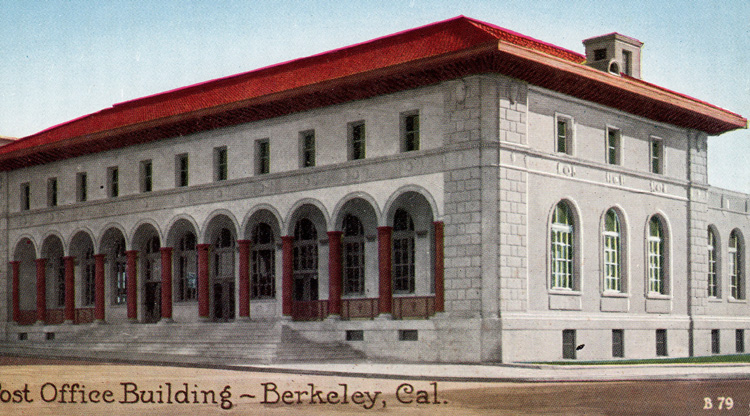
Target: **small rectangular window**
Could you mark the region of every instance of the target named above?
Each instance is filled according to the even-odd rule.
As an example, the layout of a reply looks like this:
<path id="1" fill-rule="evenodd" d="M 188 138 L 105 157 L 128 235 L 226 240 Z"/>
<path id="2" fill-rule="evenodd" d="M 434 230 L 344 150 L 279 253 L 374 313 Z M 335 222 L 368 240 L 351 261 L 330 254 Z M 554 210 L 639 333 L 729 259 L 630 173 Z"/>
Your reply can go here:
<path id="1" fill-rule="evenodd" d="M 607 156 L 607 163 L 613 165 L 617 165 L 621 164 L 620 159 L 621 152 L 620 151 L 621 139 L 620 130 L 613 128 L 607 127 L 607 144 L 606 142 L 607 149 L 606 158 Z"/>
<path id="2" fill-rule="evenodd" d="M 633 61 L 631 52 L 623 50 L 622 53 L 623 72 L 628 76 L 632 76 L 632 63 Z"/>
<path id="3" fill-rule="evenodd" d="M 413 112 L 401 113 L 401 148 L 402 152 L 415 151 L 420 149 L 420 119 L 418 111 L 411 111 Z"/>
<path id="4" fill-rule="evenodd" d="M 418 341 L 418 330 L 399 330 L 398 335 L 399 333 L 399 341 Z"/>
<path id="5" fill-rule="evenodd" d="M 307 167 L 312 167 L 316 165 L 316 161 L 315 159 L 316 155 L 315 132 L 312 130 L 300 132 L 300 137 L 299 141 L 300 145 L 300 167 L 304 168 Z"/>
<path id="6" fill-rule="evenodd" d="M 348 124 L 349 160 L 355 160 L 364 159 L 366 155 L 365 148 L 366 141 L 365 138 L 365 123 L 361 121 L 360 122 L 356 122 Z"/>
<path id="7" fill-rule="evenodd" d="M 594 60 L 598 61 L 606 59 L 607 55 L 607 51 L 604 47 L 600 49 L 595 49 L 594 52 Z"/>
<path id="8" fill-rule="evenodd" d="M 555 152 L 571 155 L 573 154 L 573 122 L 572 118 L 565 116 L 557 115 L 555 118 Z"/>
<path id="9" fill-rule="evenodd" d="M 712 354 L 720 354 L 720 330 L 718 329 L 712 329 L 711 332 L 711 350 Z"/>
<path id="10" fill-rule="evenodd" d="M 181 154 L 176 156 L 175 162 L 176 178 L 176 187 L 184 187 L 188 186 L 189 182 L 189 163 L 187 154 Z"/>
<path id="11" fill-rule="evenodd" d="M 50 207 L 54 207 L 58 205 L 58 182 L 57 178 L 49 178 L 47 184 L 47 205 Z"/>
<path id="12" fill-rule="evenodd" d="M 656 356 L 668 356 L 667 337 L 667 329 L 656 329 Z"/>
<path id="13" fill-rule="evenodd" d="M 151 192 L 153 189 L 153 168 L 151 160 L 145 160 L 140 162 L 140 189 L 143 193 L 147 192 Z"/>
<path id="14" fill-rule="evenodd" d="M 612 329 L 612 356 L 618 358 L 624 357 L 624 331 L 621 329 Z"/>
<path id="15" fill-rule="evenodd" d="M 270 172 L 270 145 L 268 139 L 261 139 L 255 141 L 255 170 L 256 174 L 266 174 Z"/>
<path id="16" fill-rule="evenodd" d="M 107 178 L 108 182 L 108 197 L 115 198 L 119 196 L 119 170 L 117 166 L 108 168 Z"/>
<path id="17" fill-rule="evenodd" d="M 83 202 L 87 201 L 87 172 L 79 172 L 77 175 L 77 202 Z"/>
<path id="18" fill-rule="evenodd" d="M 22 183 L 20 191 L 20 208 L 23 212 L 30 209 L 30 183 Z"/>
<path id="19" fill-rule="evenodd" d="M 349 341 L 363 341 L 364 339 L 364 334 L 363 330 L 347 330 L 346 333 L 346 340 Z"/>
<path id="20" fill-rule="evenodd" d="M 563 338 L 563 359 L 576 359 L 576 330 L 568 329 L 563 330 L 562 336 Z"/>
<path id="21" fill-rule="evenodd" d="M 222 147 L 214 148 L 214 181 L 223 181 L 228 179 L 228 154 L 227 147 Z"/>
<path id="22" fill-rule="evenodd" d="M 744 329 L 737 329 L 735 332 L 735 336 L 736 352 L 739 353 L 744 353 L 745 351 L 744 334 Z"/>
<path id="23" fill-rule="evenodd" d="M 650 147 L 650 168 L 652 173 L 659 174 L 663 174 L 663 144 L 661 139 L 657 138 L 651 138 Z"/>

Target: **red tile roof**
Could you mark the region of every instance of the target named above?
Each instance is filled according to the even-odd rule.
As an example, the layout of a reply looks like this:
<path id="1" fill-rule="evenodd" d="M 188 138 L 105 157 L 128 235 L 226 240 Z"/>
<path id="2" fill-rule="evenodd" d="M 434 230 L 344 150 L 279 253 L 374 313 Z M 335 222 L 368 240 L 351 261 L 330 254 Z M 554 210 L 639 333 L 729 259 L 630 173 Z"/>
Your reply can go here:
<path id="1" fill-rule="evenodd" d="M 435 83 L 475 73 L 498 72 L 539 85 L 657 120 L 706 131 L 715 134 L 747 126 L 744 118 L 713 106 L 633 79 L 605 74 L 582 65 L 585 59 L 583 55 L 483 22 L 461 16 L 343 48 L 118 104 L 98 112 L 50 128 L 0 148 L 0 170 L 7 170 L 209 129 L 232 125 Z"/>

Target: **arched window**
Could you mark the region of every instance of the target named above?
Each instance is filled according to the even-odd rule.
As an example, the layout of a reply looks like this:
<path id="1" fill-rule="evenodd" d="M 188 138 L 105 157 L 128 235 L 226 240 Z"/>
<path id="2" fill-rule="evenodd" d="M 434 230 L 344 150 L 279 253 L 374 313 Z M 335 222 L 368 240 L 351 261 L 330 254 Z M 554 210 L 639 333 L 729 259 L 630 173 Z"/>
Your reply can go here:
<path id="1" fill-rule="evenodd" d="M 114 276 L 113 280 L 115 285 L 114 290 L 114 295 L 113 304 L 124 304 L 127 299 L 126 272 L 126 263 L 127 263 L 125 251 L 125 243 L 124 239 L 118 239 L 114 247 L 114 259 L 113 272 Z"/>
<path id="2" fill-rule="evenodd" d="M 733 298 L 738 299 L 744 299 L 744 280 L 742 260 L 743 249 L 741 239 L 737 230 L 733 230 L 729 239 L 728 255 L 730 279 L 730 293 Z"/>
<path id="3" fill-rule="evenodd" d="M 415 293 L 415 229 L 413 220 L 406 210 L 402 209 L 397 209 L 394 215 L 393 238 L 393 289 L 394 293 Z"/>
<path id="4" fill-rule="evenodd" d="M 708 267 L 708 297 L 719 297 L 719 292 L 717 258 L 718 254 L 717 239 L 714 231 L 710 228 L 708 228 L 708 243 L 707 247 Z"/>
<path id="5" fill-rule="evenodd" d="M 313 223 L 308 218 L 303 218 L 298 221 L 295 226 L 293 255 L 294 265 L 293 271 L 294 275 L 294 299 L 298 301 L 318 300 L 318 254 L 317 231 Z"/>
<path id="6" fill-rule="evenodd" d="M 667 293 L 665 281 L 666 272 L 665 255 L 665 239 L 664 228 L 662 222 L 657 216 L 653 216 L 649 221 L 649 230 L 647 242 L 648 246 L 648 284 L 649 292 L 654 293 L 663 294 Z"/>
<path id="7" fill-rule="evenodd" d="M 80 263 L 83 286 L 83 305 L 93 305 L 95 301 L 95 267 L 93 249 L 92 247 L 88 247 L 83 256 Z"/>
<path id="8" fill-rule="evenodd" d="M 355 216 L 350 214 L 346 214 L 343 221 L 343 236 L 342 240 L 343 250 L 343 295 L 363 295 L 365 291 L 365 242 L 364 229 L 360 220 Z"/>
<path id="9" fill-rule="evenodd" d="M 252 265 L 251 286 L 251 299 L 275 298 L 275 252 L 274 237 L 272 228 L 267 223 L 260 223 L 253 229 L 252 236 L 252 242 L 251 261 Z"/>
<path id="10" fill-rule="evenodd" d="M 177 290 L 176 297 L 178 301 L 182 301 L 195 300 L 197 296 L 197 268 L 196 245 L 196 236 L 191 232 L 187 232 L 179 241 L 177 245 Z"/>
<path id="11" fill-rule="evenodd" d="M 606 212 L 603 235 L 604 251 L 604 276 L 605 290 L 612 291 L 622 291 L 622 270 L 621 227 L 619 217 L 615 210 L 611 209 Z"/>
<path id="12" fill-rule="evenodd" d="M 551 288 L 556 289 L 574 289 L 573 275 L 574 271 L 574 224 L 572 214 L 566 203 L 561 202 L 556 205 L 552 218 L 551 227 Z"/>

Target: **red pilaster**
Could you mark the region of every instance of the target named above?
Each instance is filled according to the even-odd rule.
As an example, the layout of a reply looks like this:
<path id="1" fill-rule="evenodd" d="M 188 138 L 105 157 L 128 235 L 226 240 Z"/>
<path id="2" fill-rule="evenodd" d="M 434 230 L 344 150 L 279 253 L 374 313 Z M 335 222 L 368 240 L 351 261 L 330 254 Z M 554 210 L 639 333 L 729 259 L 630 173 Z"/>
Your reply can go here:
<path id="1" fill-rule="evenodd" d="M 19 323 L 20 319 L 20 261 L 12 261 L 10 262 L 12 274 L 12 318 L 14 322 Z"/>
<path id="2" fill-rule="evenodd" d="M 172 255 L 173 247 L 160 247 L 161 261 L 161 309 L 162 319 L 168 320 L 172 319 Z"/>
<path id="3" fill-rule="evenodd" d="M 94 319 L 97 321 L 104 321 L 105 319 L 105 254 L 94 254 L 95 264 L 95 304 Z"/>
<path id="4" fill-rule="evenodd" d="M 250 315 L 250 258 L 250 248 L 251 242 L 248 240 L 237 240 L 239 251 L 239 318 L 248 318 Z"/>
<path id="5" fill-rule="evenodd" d="M 294 236 L 282 236 L 282 267 L 283 271 L 282 276 L 282 315 L 289 317 L 292 315 L 293 285 L 293 246 Z"/>
<path id="6" fill-rule="evenodd" d="M 37 322 L 44 323 L 46 319 L 46 259 L 43 258 L 35 260 L 36 266 L 37 299 L 36 300 Z"/>
<path id="7" fill-rule="evenodd" d="M 198 295 L 199 317 L 204 318 L 209 318 L 209 252 L 210 244 L 197 244 L 198 256 Z"/>
<path id="8" fill-rule="evenodd" d="M 378 247 L 379 269 L 379 314 L 392 314 L 392 255 L 391 249 L 392 227 L 387 226 L 377 227 L 378 233 Z"/>
<path id="9" fill-rule="evenodd" d="M 328 231 L 329 245 L 329 315 L 341 315 L 342 279 L 342 243 L 341 238 L 343 233 L 340 231 Z"/>
<path id="10" fill-rule="evenodd" d="M 444 312 L 444 222 L 439 221 L 434 223 L 434 240 L 435 250 L 434 269 L 435 291 L 435 312 Z"/>
<path id="11" fill-rule="evenodd" d="M 72 323 L 75 321 L 75 278 L 74 274 L 75 264 L 75 257 L 71 256 L 63 257 L 65 278 L 65 304 L 64 311 L 65 321 Z"/>
<path id="12" fill-rule="evenodd" d="M 137 320 L 137 266 L 138 250 L 131 250 L 126 252 L 127 261 L 126 266 L 126 287 L 127 295 L 126 293 L 127 307 L 127 316 L 129 320 L 133 321 Z"/>

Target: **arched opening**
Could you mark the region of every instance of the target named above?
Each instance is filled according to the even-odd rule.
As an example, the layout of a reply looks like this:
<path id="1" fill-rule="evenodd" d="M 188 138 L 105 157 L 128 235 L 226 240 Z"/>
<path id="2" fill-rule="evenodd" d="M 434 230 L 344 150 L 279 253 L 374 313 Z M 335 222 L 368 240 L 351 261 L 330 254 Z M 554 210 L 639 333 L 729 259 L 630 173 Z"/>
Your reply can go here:
<path id="1" fill-rule="evenodd" d="M 138 260 L 137 265 L 139 293 L 138 296 L 138 303 L 142 306 L 139 310 L 139 317 L 141 322 L 146 323 L 155 323 L 161 319 L 161 241 L 158 230 L 151 224 L 143 224 L 138 229 L 134 235 L 133 242 L 133 248 L 138 251 Z"/>
<path id="2" fill-rule="evenodd" d="M 318 242 L 317 231 L 313 223 L 307 218 L 301 218 L 296 223 L 294 231 L 294 243 L 293 247 L 294 269 L 294 301 L 313 301 L 318 300 Z"/>
<path id="3" fill-rule="evenodd" d="M 59 237 L 51 235 L 42 242 L 41 257 L 46 259 L 45 266 L 46 300 L 46 323 L 51 324 L 58 324 L 64 321 L 63 309 L 65 306 L 65 296 L 66 292 L 65 283 L 64 253 L 63 245 Z"/>
<path id="4" fill-rule="evenodd" d="M 275 269 L 276 271 L 276 247 L 273 229 L 269 224 L 262 222 L 255 225 L 252 232 L 251 245 L 251 299 L 268 299 L 275 298 L 276 288 Z"/>
<path id="5" fill-rule="evenodd" d="M 234 319 L 235 315 L 234 298 L 235 300 L 235 258 L 234 253 L 235 239 L 230 230 L 226 228 L 220 228 L 213 241 L 212 271 L 213 277 L 213 315 L 215 320 L 220 321 L 225 321 Z"/>
<path id="6" fill-rule="evenodd" d="M 28 238 L 23 238 L 18 242 L 14 251 L 13 259 L 15 263 L 14 268 L 17 268 L 18 278 L 18 305 L 17 322 L 21 325 L 29 325 L 34 323 L 36 319 L 36 249 L 34 243 Z"/>

